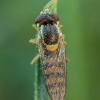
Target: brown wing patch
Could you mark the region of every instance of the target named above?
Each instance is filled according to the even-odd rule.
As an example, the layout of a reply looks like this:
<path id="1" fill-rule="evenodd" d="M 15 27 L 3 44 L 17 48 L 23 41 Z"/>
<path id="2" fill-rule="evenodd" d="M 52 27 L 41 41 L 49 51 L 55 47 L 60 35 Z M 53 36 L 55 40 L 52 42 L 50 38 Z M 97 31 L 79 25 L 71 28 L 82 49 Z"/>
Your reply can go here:
<path id="1" fill-rule="evenodd" d="M 61 74 L 63 73 L 64 75 L 64 71 L 62 67 L 50 66 L 48 68 L 44 70 L 44 75 L 49 75 L 49 77 L 45 79 L 45 83 L 47 87 L 48 92 L 50 96 L 52 99 L 53 100 L 63 100 L 65 93 L 65 76 Z"/>
<path id="2" fill-rule="evenodd" d="M 52 84 L 65 82 L 65 79 L 62 77 L 55 77 L 53 78 L 49 78 L 45 81 L 47 85 L 48 84 Z"/>
<path id="3" fill-rule="evenodd" d="M 64 91 L 66 89 L 61 86 L 59 87 L 49 89 L 49 92 L 54 92 L 55 93 L 57 91 Z"/>
<path id="4" fill-rule="evenodd" d="M 45 69 L 44 73 L 45 75 L 55 73 L 59 73 L 57 72 L 62 73 L 63 73 L 63 69 L 61 67 L 57 67 L 54 66 L 50 67 L 46 69 Z"/>
<path id="5" fill-rule="evenodd" d="M 49 94 L 52 98 L 52 100 L 63 100 L 65 93 L 65 87 L 62 86 L 58 87 L 56 85 L 53 87 L 48 89 Z"/>

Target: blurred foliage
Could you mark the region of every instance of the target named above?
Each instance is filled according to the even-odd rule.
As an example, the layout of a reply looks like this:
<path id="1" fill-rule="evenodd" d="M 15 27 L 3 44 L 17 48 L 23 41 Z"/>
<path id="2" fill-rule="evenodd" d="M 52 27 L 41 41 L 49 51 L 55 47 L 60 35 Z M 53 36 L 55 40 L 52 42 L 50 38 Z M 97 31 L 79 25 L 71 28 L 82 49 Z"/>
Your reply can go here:
<path id="1" fill-rule="evenodd" d="M 43 83 L 42 75 L 41 72 L 40 68 L 36 69 L 36 67 L 37 62 L 32 66 L 29 64 L 30 62 L 36 54 L 36 49 L 35 51 L 36 46 L 29 43 L 29 39 L 34 38 L 35 38 L 36 34 L 37 33 L 35 29 L 33 29 L 31 25 L 33 24 L 35 19 L 39 14 L 42 8 L 49 0 L 41 0 L 43 1 L 35 0 L 0 0 L 0 100 L 35 100 L 34 97 L 35 88 L 34 85 L 34 80 L 36 80 L 36 72 L 35 70 L 39 73 L 37 79 L 37 87 L 40 88 Z M 68 79 L 66 96 L 66 100 L 100 100 L 100 27 L 100 0 L 59 0 L 58 5 L 58 15 L 60 18 L 60 23 L 64 25 L 63 26 L 62 31 L 68 44 L 66 46 L 66 53 L 70 60 L 67 65 L 68 71 Z M 44 90 L 38 91 L 36 92 L 40 92 L 36 98 L 40 100 L 44 96 L 47 98 L 46 95 L 41 95 L 41 91 L 45 91 Z"/>

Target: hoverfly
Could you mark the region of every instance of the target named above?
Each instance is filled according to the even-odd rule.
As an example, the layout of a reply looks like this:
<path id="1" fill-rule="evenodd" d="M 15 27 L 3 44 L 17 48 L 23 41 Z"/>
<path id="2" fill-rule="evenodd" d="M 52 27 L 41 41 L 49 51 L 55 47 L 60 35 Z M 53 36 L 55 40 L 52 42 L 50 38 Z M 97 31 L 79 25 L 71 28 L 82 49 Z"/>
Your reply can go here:
<path id="1" fill-rule="evenodd" d="M 60 29 L 62 27 L 59 24 L 59 17 L 55 14 L 49 11 L 49 9 L 45 9 L 45 10 L 41 12 L 39 16 L 36 18 L 35 23 L 34 25 L 33 25 L 38 32 L 37 37 L 34 39 L 30 39 L 32 40 L 28 41 L 34 44 L 34 43 L 38 45 L 38 52 L 39 52 L 37 56 L 32 60 L 31 64 L 32 64 L 39 58 L 40 58 L 41 64 L 43 75 L 45 85 L 47 89 L 49 95 L 52 100 L 64 100 L 65 92 L 65 86 L 66 82 L 65 82 L 67 77 L 66 76 L 66 61 L 68 61 L 68 59 L 69 58 L 65 57 L 65 46 L 66 42 L 64 41 L 64 37 Z"/>

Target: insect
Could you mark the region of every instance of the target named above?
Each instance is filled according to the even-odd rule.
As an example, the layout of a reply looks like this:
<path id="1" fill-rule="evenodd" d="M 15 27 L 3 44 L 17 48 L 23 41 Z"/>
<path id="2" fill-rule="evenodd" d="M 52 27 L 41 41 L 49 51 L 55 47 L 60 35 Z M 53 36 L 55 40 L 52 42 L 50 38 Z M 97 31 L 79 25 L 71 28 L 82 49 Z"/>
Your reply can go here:
<path id="1" fill-rule="evenodd" d="M 61 25 L 59 25 L 59 17 L 55 14 L 49 11 L 49 9 L 45 9 L 45 10 L 41 12 L 39 16 L 36 18 L 35 23 L 33 26 L 38 32 L 37 37 L 34 39 L 32 39 L 28 42 L 35 44 L 34 43 L 38 45 L 38 52 L 39 52 L 37 56 L 32 60 L 31 64 L 32 64 L 39 58 L 40 58 L 42 71 L 43 73 L 44 82 L 47 89 L 49 95 L 52 100 L 64 100 L 65 92 L 66 88 L 65 88 L 67 76 L 66 73 L 66 61 L 68 61 L 68 59 L 65 55 L 65 46 L 66 42 L 64 41 L 64 37 L 61 31 Z"/>

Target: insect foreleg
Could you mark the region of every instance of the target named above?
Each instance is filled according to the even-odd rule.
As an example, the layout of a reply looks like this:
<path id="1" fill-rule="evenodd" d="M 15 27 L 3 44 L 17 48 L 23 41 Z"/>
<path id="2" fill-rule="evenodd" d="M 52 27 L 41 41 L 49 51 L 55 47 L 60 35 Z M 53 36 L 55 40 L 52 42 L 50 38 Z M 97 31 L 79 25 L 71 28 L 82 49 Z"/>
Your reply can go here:
<path id="1" fill-rule="evenodd" d="M 62 28 L 64 26 L 62 25 L 58 25 L 59 28 Z"/>
<path id="2" fill-rule="evenodd" d="M 30 65 L 34 64 L 35 61 L 39 59 L 40 55 L 38 54 L 39 55 L 35 56 L 35 59 L 34 57 L 30 64 L 32 64 Z"/>
<path id="3" fill-rule="evenodd" d="M 63 41 L 64 44 L 67 44 L 66 41 Z"/>
<path id="4" fill-rule="evenodd" d="M 29 42 L 33 44 L 38 44 L 36 40 L 37 39 L 30 39 Z"/>
<path id="5" fill-rule="evenodd" d="M 66 57 L 66 62 L 69 62 L 69 58 Z"/>
<path id="6" fill-rule="evenodd" d="M 35 24 L 32 24 L 33 28 L 35 28 L 38 32 L 38 29 Z"/>

